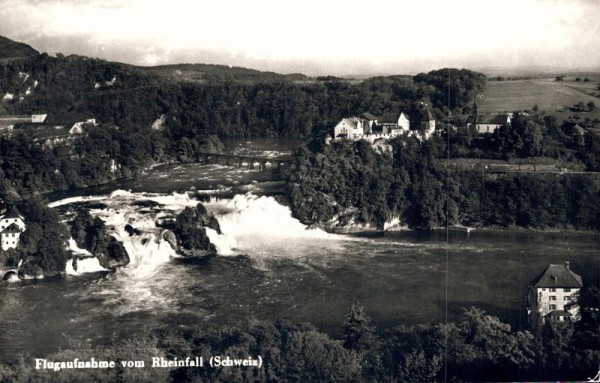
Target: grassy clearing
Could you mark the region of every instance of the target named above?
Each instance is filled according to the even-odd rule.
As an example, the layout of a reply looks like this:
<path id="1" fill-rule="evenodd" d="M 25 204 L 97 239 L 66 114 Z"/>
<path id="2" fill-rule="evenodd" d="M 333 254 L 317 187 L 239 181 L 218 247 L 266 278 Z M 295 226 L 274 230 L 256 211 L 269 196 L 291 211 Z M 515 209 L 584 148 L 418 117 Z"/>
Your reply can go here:
<path id="1" fill-rule="evenodd" d="M 540 80 L 510 81 L 497 82 L 493 81 L 488 82 L 483 98 L 478 99 L 480 113 L 495 113 L 530 110 L 536 103 L 540 109 L 548 112 L 570 107 L 579 102 L 587 103 L 591 100 L 600 106 L 600 98 L 589 95 L 595 83 L 580 83 L 572 81 L 562 82 L 556 82 L 552 79 L 544 79 Z"/>

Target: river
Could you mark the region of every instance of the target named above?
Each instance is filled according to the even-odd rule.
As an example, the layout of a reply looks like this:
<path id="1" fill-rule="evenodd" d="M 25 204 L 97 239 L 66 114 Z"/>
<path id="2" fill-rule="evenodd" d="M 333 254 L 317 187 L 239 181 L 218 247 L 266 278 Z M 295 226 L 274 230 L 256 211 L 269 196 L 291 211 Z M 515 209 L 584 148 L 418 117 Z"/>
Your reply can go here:
<path id="1" fill-rule="evenodd" d="M 281 198 L 264 192 L 264 186 L 280 181 L 272 179 L 263 180 L 259 171 L 208 165 L 187 164 L 157 167 L 125 186 L 122 182 L 107 186 L 101 191 L 78 191 L 74 197 L 53 202 L 52 206 L 64 212 L 76 204 L 84 206 L 114 228 L 114 235 L 123 242 L 131 258 L 131 264 L 113 273 L 98 271 L 98 264 L 83 264 L 91 273 L 78 273 L 71 269 L 66 276 L 45 280 L 0 284 L 0 362 L 11 362 L 20 352 L 40 357 L 75 344 L 94 346 L 148 334 L 150 330 L 163 326 L 220 326 L 258 319 L 284 319 L 296 322 L 310 322 L 330 334 L 339 335 L 345 314 L 355 300 L 364 305 L 379 330 L 398 325 L 444 322 L 447 310 L 449 321 L 458 320 L 466 308 L 477 306 L 520 329 L 526 328 L 526 298 L 528 283 L 549 264 L 570 261 L 572 269 L 583 277 L 584 282 L 599 284 L 599 236 L 594 234 L 487 231 L 451 233 L 447 240 L 445 231 L 418 233 L 408 231 L 346 235 L 330 234 L 317 229 L 309 229 L 293 218 Z M 220 254 L 216 257 L 198 260 L 178 258 L 166 242 L 158 240 L 159 232 L 154 223 L 157 218 L 169 216 L 197 203 L 197 195 L 203 196 L 205 207 L 219 219 L 223 234 L 208 233 Z M 255 146 L 276 154 L 287 152 L 281 144 L 260 142 Z M 142 231 L 142 235 L 130 236 L 123 229 L 127 222 Z M 210 195 L 214 190 L 228 190 L 234 194 L 227 197 Z M 153 201 L 155 206 L 140 204 L 141 200 Z"/>

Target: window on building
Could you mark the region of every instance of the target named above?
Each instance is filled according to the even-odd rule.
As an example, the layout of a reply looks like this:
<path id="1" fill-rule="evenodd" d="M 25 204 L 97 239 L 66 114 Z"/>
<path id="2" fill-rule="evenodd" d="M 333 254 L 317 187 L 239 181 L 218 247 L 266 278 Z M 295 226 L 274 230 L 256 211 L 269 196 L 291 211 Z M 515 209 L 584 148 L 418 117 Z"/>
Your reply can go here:
<path id="1" fill-rule="evenodd" d="M 549 300 L 552 301 L 556 301 L 556 296 L 549 296 Z"/>
<path id="2" fill-rule="evenodd" d="M 549 307 L 550 310 L 556 310 L 556 305 L 552 304 L 550 304 Z"/>
<path id="3" fill-rule="evenodd" d="M 570 288 L 566 288 L 565 287 L 564 292 L 571 292 L 571 289 Z"/>
<path id="4" fill-rule="evenodd" d="M 556 288 L 550 288 L 549 291 L 552 292 L 556 292 Z"/>
<path id="5" fill-rule="evenodd" d="M 564 301 L 570 301 L 571 299 L 571 297 L 569 296 L 564 296 Z"/>

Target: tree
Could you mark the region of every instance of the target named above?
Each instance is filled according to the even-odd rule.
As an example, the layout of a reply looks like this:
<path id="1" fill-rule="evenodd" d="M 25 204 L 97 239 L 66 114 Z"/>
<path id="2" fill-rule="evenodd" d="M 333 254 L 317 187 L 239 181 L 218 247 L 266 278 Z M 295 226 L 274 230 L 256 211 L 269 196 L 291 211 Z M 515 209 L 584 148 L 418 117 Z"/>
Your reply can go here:
<path id="1" fill-rule="evenodd" d="M 365 346 L 365 342 L 372 334 L 372 330 L 369 325 L 370 319 L 367 315 L 363 306 L 355 302 L 352 305 L 350 311 L 347 315 L 343 326 L 344 336 L 344 340 L 343 344 L 345 348 L 353 350 L 360 350 Z"/>
<path id="2" fill-rule="evenodd" d="M 559 75 L 555 77 L 555 80 L 556 82 L 560 82 L 564 81 L 565 76 L 563 75 Z"/>
<path id="3" fill-rule="evenodd" d="M 593 111 L 597 109 L 597 108 L 594 101 L 590 101 L 587 103 L 587 107 L 588 111 L 592 112 Z"/>
<path id="4" fill-rule="evenodd" d="M 314 331 L 297 331 L 290 334 L 285 346 L 283 363 L 286 367 L 285 377 L 293 381 L 301 381 L 308 382 L 312 381 L 335 382 L 357 381 L 360 375 L 360 361 L 357 354 L 341 346 L 338 341 L 331 340 L 327 335 Z"/>
<path id="5" fill-rule="evenodd" d="M 423 351 L 413 350 L 410 353 L 406 354 L 399 368 L 398 375 L 399 381 L 404 382 L 431 382 L 436 381 L 436 378 L 443 366 L 443 357 L 437 354 L 428 359 Z"/>
<path id="6" fill-rule="evenodd" d="M 572 111 L 577 112 L 584 112 L 589 110 L 584 102 L 581 101 L 581 102 L 576 103 L 571 109 Z"/>

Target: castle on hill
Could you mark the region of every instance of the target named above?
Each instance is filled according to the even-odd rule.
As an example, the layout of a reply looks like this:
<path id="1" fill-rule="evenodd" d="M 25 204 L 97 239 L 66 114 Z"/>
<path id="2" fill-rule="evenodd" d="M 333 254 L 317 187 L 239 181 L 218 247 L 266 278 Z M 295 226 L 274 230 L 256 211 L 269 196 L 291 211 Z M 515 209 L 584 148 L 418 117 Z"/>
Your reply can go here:
<path id="1" fill-rule="evenodd" d="M 418 108 L 418 112 L 417 121 L 411 129 L 411 122 L 406 113 L 400 112 L 396 114 L 392 113 L 385 113 L 380 116 L 376 116 L 367 112 L 355 117 L 343 118 L 333 129 L 333 136 L 329 136 L 327 140 L 366 140 L 372 143 L 378 139 L 390 139 L 397 136 L 404 135 L 411 135 L 421 139 L 429 139 L 435 131 L 435 120 L 427 104 L 422 102 Z"/>

